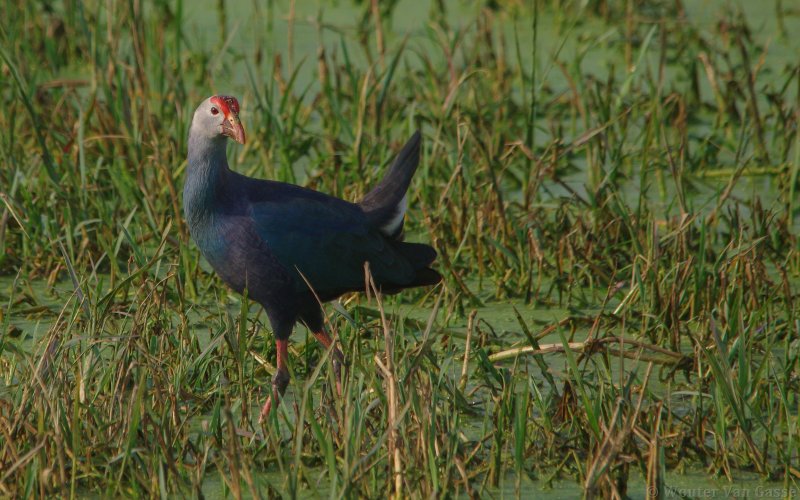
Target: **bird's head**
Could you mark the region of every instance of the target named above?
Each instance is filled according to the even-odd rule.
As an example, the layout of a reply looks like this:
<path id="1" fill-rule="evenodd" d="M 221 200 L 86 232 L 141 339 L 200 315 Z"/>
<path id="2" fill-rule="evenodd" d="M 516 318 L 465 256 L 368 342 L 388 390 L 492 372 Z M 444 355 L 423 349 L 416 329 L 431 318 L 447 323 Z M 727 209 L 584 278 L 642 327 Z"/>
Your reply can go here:
<path id="1" fill-rule="evenodd" d="M 241 144 L 245 144 L 245 132 L 239 118 L 239 103 L 235 97 L 222 95 L 215 95 L 205 100 L 196 110 L 192 121 L 191 130 L 193 134 L 201 134 L 212 140 L 228 137 Z"/>

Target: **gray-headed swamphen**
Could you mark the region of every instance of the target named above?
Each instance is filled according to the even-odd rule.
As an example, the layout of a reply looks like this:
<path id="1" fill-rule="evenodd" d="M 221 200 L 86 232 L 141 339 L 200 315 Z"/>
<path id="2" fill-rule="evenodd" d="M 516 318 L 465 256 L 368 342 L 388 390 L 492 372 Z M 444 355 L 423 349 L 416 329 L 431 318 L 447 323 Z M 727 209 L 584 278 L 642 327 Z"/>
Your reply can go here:
<path id="1" fill-rule="evenodd" d="M 402 149 L 383 180 L 357 204 L 291 184 L 246 177 L 230 170 L 226 158 L 227 138 L 245 144 L 245 133 L 239 118 L 239 102 L 231 96 L 213 96 L 203 102 L 194 113 L 188 140 L 188 165 L 184 188 L 184 213 L 192 237 L 202 253 L 225 283 L 263 305 L 273 329 L 277 350 L 277 370 L 272 381 L 272 391 L 260 413 L 261 421 L 276 407 L 290 380 L 286 364 L 288 339 L 296 322 L 302 322 L 327 349 L 334 342 L 325 330 L 320 302 L 330 301 L 347 292 L 364 290 L 366 261 L 375 283 L 383 293 L 393 293 L 405 288 L 437 284 L 442 277 L 429 266 L 437 255 L 430 245 L 402 242 L 403 220 L 407 204 L 407 190 L 418 164 L 421 138 L 416 132 Z M 343 355 L 335 346 L 333 352 L 336 374 Z"/>

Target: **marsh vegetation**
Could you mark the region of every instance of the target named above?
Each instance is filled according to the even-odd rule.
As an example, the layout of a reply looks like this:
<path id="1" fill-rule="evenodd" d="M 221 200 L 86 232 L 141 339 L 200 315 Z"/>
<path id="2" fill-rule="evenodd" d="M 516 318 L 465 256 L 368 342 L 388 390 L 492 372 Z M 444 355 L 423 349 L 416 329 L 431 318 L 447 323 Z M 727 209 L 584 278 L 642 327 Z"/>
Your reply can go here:
<path id="1" fill-rule="evenodd" d="M 669 491 L 668 477 L 690 472 L 735 483 L 743 472 L 789 490 L 800 481 L 798 399 L 800 380 L 800 269 L 797 190 L 800 165 L 800 53 L 800 10 L 791 2 L 683 2 L 674 0 L 449 2 L 119 1 L 8 2 L 0 26 L 0 313 L 0 495 L 189 495 L 355 497 L 521 494 L 565 481 L 597 497 Z M 411 188 L 406 237 L 436 246 L 444 285 L 390 297 L 351 295 L 325 309 L 349 363 L 342 400 L 333 397 L 329 357 L 303 329 L 295 331 L 287 402 L 267 426 L 256 424 L 272 376 L 273 344 L 263 311 L 226 290 L 188 239 L 180 201 L 190 114 L 201 100 L 216 92 L 238 95 L 249 144 L 228 150 L 231 167 L 248 175 L 295 182 L 353 201 L 374 185 L 403 141 L 418 127 L 425 134 L 420 169 Z"/>

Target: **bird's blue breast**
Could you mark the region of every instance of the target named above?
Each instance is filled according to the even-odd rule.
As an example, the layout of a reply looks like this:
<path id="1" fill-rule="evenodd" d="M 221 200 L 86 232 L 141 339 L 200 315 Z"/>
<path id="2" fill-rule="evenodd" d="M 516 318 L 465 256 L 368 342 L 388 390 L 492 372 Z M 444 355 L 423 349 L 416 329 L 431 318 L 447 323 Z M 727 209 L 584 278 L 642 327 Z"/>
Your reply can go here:
<path id="1" fill-rule="evenodd" d="M 192 236 L 201 252 L 224 282 L 241 294 L 246 289 L 249 297 L 261 302 L 272 300 L 291 289 L 293 283 L 287 270 L 275 256 L 267 244 L 253 229 L 251 218 L 240 215 L 229 215 L 222 213 L 214 213 L 208 222 L 190 229 Z"/>

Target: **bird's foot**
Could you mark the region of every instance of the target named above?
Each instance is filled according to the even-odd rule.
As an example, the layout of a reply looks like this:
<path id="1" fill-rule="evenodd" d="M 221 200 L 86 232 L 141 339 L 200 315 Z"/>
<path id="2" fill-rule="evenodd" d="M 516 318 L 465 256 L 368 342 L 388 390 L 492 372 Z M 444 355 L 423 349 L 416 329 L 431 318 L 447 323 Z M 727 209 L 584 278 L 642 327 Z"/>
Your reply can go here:
<path id="1" fill-rule="evenodd" d="M 337 392 L 337 396 L 341 397 L 342 393 L 342 366 L 344 366 L 344 357 L 340 349 L 333 344 L 333 339 L 328 334 L 324 329 L 314 333 L 315 338 L 328 350 L 333 345 L 332 355 L 332 360 Z"/>
<path id="2" fill-rule="evenodd" d="M 337 396 L 342 397 L 342 368 L 344 365 L 344 358 L 341 352 L 338 348 L 334 348 L 333 357 L 333 361 L 332 361 L 335 380 Z"/>
<path id="3" fill-rule="evenodd" d="M 266 401 L 261 410 L 259 418 L 259 424 L 263 424 L 269 417 L 273 410 L 277 409 L 281 399 L 288 385 L 290 378 L 288 371 L 284 370 L 278 370 L 273 377 L 272 384 L 272 394 Z"/>
<path id="4" fill-rule="evenodd" d="M 273 399 L 271 395 L 266 401 L 262 407 L 259 417 L 259 424 L 262 424 L 268 419 L 273 407 Z"/>

